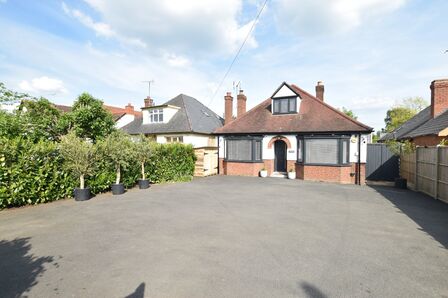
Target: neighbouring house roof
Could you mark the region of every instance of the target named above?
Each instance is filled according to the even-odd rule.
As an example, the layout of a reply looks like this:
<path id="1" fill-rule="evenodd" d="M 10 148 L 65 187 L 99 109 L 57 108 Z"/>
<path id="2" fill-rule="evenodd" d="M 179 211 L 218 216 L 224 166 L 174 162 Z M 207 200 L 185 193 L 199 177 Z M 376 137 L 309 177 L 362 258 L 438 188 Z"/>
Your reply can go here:
<path id="1" fill-rule="evenodd" d="M 173 133 L 200 133 L 209 134 L 223 125 L 223 119 L 196 99 L 184 94 L 181 94 L 163 104 L 168 105 L 175 106 L 180 108 L 169 121 L 168 123 L 155 123 L 143 124 L 143 117 L 139 117 L 121 129 L 130 134 L 150 134 Z"/>
<path id="2" fill-rule="evenodd" d="M 448 128 L 448 110 L 445 111 L 434 118 L 429 120 L 417 128 L 402 136 L 401 138 L 412 138 L 420 136 L 433 135 L 439 135 L 439 132 L 447 128 Z"/>
<path id="3" fill-rule="evenodd" d="M 300 97 L 300 108 L 299 112 L 295 114 L 273 115 L 271 111 L 271 98 L 267 99 L 244 114 L 231 122 L 215 131 L 216 134 L 230 134 L 283 133 L 295 133 L 299 132 L 316 133 L 358 132 L 372 132 L 372 128 L 355 120 L 293 84 L 282 83 L 287 85 L 292 90 Z"/>
<path id="4" fill-rule="evenodd" d="M 392 140 L 401 139 L 406 135 L 413 131 L 431 119 L 431 107 L 429 106 L 418 113 L 413 117 L 404 123 L 393 131 L 384 135 L 384 136 L 379 139 L 379 142 L 382 142 Z"/>
<path id="5" fill-rule="evenodd" d="M 112 113 L 113 118 L 115 122 L 119 120 L 121 118 L 129 112 L 124 108 L 116 107 L 107 105 L 103 105 L 103 107 L 107 110 Z M 71 112 L 72 108 L 73 107 L 64 105 L 54 104 L 55 108 L 59 110 L 64 113 Z M 135 111 L 135 110 L 131 112 L 131 114 L 138 117 L 142 115 L 143 114 L 139 111 Z"/>

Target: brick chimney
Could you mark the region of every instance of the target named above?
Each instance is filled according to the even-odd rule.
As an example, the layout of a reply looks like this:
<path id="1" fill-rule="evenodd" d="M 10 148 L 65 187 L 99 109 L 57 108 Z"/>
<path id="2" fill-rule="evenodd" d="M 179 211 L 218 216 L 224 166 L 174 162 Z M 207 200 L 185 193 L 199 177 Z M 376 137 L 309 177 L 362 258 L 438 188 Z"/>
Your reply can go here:
<path id="1" fill-rule="evenodd" d="M 321 99 L 319 100 L 324 101 L 324 85 L 322 81 L 318 81 L 316 87 L 316 98 Z"/>
<path id="2" fill-rule="evenodd" d="M 125 106 L 125 113 L 128 114 L 134 114 L 134 107 L 131 103 L 127 103 L 129 104 Z"/>
<path id="3" fill-rule="evenodd" d="M 246 112 L 246 105 L 247 97 L 244 95 L 244 91 L 242 90 L 240 90 L 238 95 L 237 96 L 237 118 L 238 118 Z"/>
<path id="4" fill-rule="evenodd" d="M 434 118 L 438 116 L 440 114 L 448 109 L 448 79 L 443 79 L 439 80 L 433 80 L 430 86 L 431 92 L 431 116 Z"/>
<path id="5" fill-rule="evenodd" d="M 144 107 L 149 107 L 154 106 L 154 102 L 153 99 L 148 96 L 148 98 L 147 96 L 144 100 Z"/>
<path id="6" fill-rule="evenodd" d="M 225 123 L 223 124 L 227 124 L 230 123 L 233 119 L 233 97 L 231 96 L 231 92 L 227 92 L 224 98 L 225 102 L 225 114 L 224 119 L 225 117 Z"/>

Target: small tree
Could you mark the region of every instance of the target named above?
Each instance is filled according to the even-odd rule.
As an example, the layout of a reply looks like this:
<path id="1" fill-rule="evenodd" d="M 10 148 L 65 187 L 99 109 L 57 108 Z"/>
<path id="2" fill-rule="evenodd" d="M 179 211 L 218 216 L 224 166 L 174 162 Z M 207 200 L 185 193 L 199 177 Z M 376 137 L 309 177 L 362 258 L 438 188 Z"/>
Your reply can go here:
<path id="1" fill-rule="evenodd" d="M 103 107 L 103 102 L 87 93 L 82 93 L 74 103 L 72 111 L 66 115 L 63 120 L 67 130 L 71 126 L 80 138 L 88 138 L 96 142 L 97 139 L 101 139 L 109 135 L 114 129 L 115 124 L 111 113 Z"/>
<path id="2" fill-rule="evenodd" d="M 358 117 L 355 115 L 353 111 L 344 107 L 342 107 L 341 111 L 348 116 L 355 120 L 357 120 Z"/>
<path id="3" fill-rule="evenodd" d="M 64 159 L 64 164 L 67 169 L 74 175 L 79 178 L 80 182 L 80 188 L 84 190 L 85 184 L 85 180 L 86 176 L 93 174 L 95 167 L 95 149 L 93 144 L 81 139 L 76 136 L 75 132 L 71 131 L 66 135 L 62 137 L 59 145 L 60 151 Z"/>
<path id="4" fill-rule="evenodd" d="M 102 141 L 98 144 L 102 147 L 103 151 L 109 160 L 114 164 L 116 172 L 116 184 L 120 184 L 121 178 L 121 171 L 125 169 L 129 166 L 129 160 L 131 160 L 134 154 L 132 141 L 130 140 L 129 136 L 120 131 L 114 131 Z"/>
<path id="5" fill-rule="evenodd" d="M 140 162 L 141 166 L 141 174 L 142 180 L 146 179 L 145 169 L 145 165 L 149 160 L 151 156 L 152 149 L 152 145 L 148 138 L 144 137 L 146 136 L 141 135 L 139 141 L 134 144 L 134 147 L 136 159 Z"/>

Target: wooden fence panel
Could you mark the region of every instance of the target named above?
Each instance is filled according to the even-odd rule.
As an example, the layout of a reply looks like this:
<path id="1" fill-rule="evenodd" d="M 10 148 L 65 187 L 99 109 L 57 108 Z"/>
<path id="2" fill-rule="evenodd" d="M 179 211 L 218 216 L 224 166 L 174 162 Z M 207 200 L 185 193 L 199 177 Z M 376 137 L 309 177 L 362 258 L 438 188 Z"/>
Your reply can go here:
<path id="1" fill-rule="evenodd" d="M 439 147 L 438 158 L 439 156 L 438 169 L 438 193 L 439 199 L 440 199 L 448 203 L 448 147 Z"/>
<path id="2" fill-rule="evenodd" d="M 195 153 L 197 158 L 195 168 L 194 176 L 203 177 L 212 175 L 216 175 L 218 171 L 218 151 L 217 147 L 202 147 L 198 148 L 195 148 Z"/>
<path id="3" fill-rule="evenodd" d="M 415 153 L 403 154 L 400 157 L 400 173 L 401 177 L 407 179 L 410 188 L 427 194 L 433 197 L 444 201 L 448 203 L 448 147 L 418 147 Z"/>

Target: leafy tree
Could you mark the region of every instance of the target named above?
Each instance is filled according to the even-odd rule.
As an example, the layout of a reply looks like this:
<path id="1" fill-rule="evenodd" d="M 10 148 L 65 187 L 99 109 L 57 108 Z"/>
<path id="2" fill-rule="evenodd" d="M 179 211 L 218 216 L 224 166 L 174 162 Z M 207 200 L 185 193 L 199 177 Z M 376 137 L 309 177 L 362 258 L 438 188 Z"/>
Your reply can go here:
<path id="1" fill-rule="evenodd" d="M 98 139 L 104 138 L 114 131 L 114 121 L 111 113 L 105 109 L 104 109 L 102 101 L 93 97 L 87 93 L 82 93 L 75 102 L 71 113 L 63 118 L 66 130 L 72 128 L 80 138 L 88 138 L 95 142 Z"/>
<path id="2" fill-rule="evenodd" d="M 412 97 L 403 99 L 401 103 L 395 106 L 388 110 L 386 115 L 385 122 L 386 125 L 385 130 L 386 132 L 390 132 L 396 129 L 426 107 L 428 104 L 423 98 L 419 97 Z"/>
<path id="3" fill-rule="evenodd" d="M 356 116 L 352 110 L 348 109 L 347 109 L 344 107 L 342 107 L 341 111 L 348 116 L 355 120 L 357 120 L 358 117 Z"/>
<path id="4" fill-rule="evenodd" d="M 44 98 L 41 98 L 37 100 L 23 100 L 17 114 L 26 124 L 26 133 L 28 134 L 29 138 L 35 141 L 42 139 L 47 140 L 55 140 L 60 136 L 59 125 L 59 121 L 61 117 L 61 112 L 57 109 L 54 106 L 51 102 Z"/>
<path id="5" fill-rule="evenodd" d="M 387 112 L 385 120 L 386 127 L 385 128 L 386 132 L 391 132 L 400 126 L 411 118 L 416 114 L 416 111 L 411 109 L 407 107 L 399 106 L 389 109 Z"/>
<path id="6" fill-rule="evenodd" d="M 60 152 L 64 159 L 64 165 L 67 170 L 77 177 L 79 177 L 80 184 L 80 188 L 84 190 L 85 184 L 85 180 L 86 176 L 92 175 L 94 171 L 95 167 L 95 161 L 96 153 L 93 144 L 78 137 L 74 131 L 70 131 L 67 135 L 63 136 L 59 145 Z"/>
<path id="7" fill-rule="evenodd" d="M 428 106 L 428 102 L 421 97 L 410 97 L 403 100 L 401 105 L 414 111 L 417 113 L 419 112 Z"/>
<path id="8" fill-rule="evenodd" d="M 145 169 L 145 165 L 149 160 L 151 156 L 152 150 L 152 144 L 149 139 L 142 135 L 141 134 L 139 141 L 135 143 L 134 144 L 135 155 L 141 166 L 141 170 L 142 180 L 146 179 Z"/>
<path id="9" fill-rule="evenodd" d="M 3 137 L 7 139 L 12 139 L 21 136 L 25 133 L 25 123 L 22 118 L 19 117 L 15 114 L 9 113 L 5 111 L 0 111 L 0 137 Z"/>
<path id="10" fill-rule="evenodd" d="M 19 102 L 23 99 L 32 99 L 32 97 L 24 93 L 20 93 L 9 89 L 7 88 L 6 87 L 4 83 L 0 82 L 0 103 L 15 103 Z"/>
<path id="11" fill-rule="evenodd" d="M 126 169 L 130 165 L 130 161 L 133 159 L 135 152 L 133 149 L 133 144 L 128 135 L 127 135 L 121 131 L 116 130 L 109 135 L 103 140 L 98 143 L 98 145 L 104 153 L 107 158 L 112 162 L 115 168 L 116 174 L 116 184 L 119 184 L 121 180 L 121 171 Z"/>

